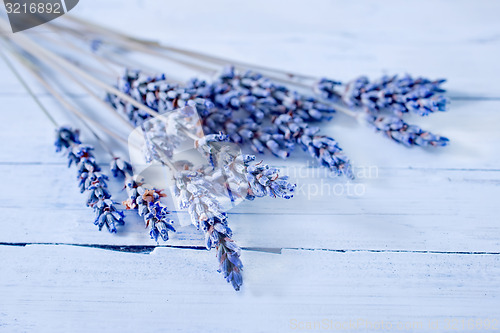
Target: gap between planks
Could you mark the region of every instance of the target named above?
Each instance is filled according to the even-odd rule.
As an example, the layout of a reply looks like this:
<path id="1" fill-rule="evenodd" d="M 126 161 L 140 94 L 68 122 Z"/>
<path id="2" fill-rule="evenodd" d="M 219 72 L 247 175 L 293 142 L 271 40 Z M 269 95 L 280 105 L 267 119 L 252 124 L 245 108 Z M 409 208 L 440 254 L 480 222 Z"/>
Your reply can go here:
<path id="1" fill-rule="evenodd" d="M 500 255 L 500 252 L 480 251 L 448 251 L 426 250 L 409 250 L 387 249 L 339 249 L 317 248 L 290 247 L 276 248 L 246 247 L 241 247 L 242 251 L 247 251 L 280 254 L 285 250 L 304 251 L 320 251 L 342 253 L 353 253 L 357 252 L 366 253 L 401 253 L 424 254 L 461 255 Z M 149 254 L 158 248 L 168 248 L 186 250 L 208 250 L 203 246 L 160 245 L 155 246 L 139 245 L 114 245 L 92 244 L 62 243 L 43 243 L 39 242 L 25 243 L 14 243 L 0 242 L 0 246 L 20 247 L 33 246 L 68 246 L 99 249 L 119 252 L 143 254 Z"/>

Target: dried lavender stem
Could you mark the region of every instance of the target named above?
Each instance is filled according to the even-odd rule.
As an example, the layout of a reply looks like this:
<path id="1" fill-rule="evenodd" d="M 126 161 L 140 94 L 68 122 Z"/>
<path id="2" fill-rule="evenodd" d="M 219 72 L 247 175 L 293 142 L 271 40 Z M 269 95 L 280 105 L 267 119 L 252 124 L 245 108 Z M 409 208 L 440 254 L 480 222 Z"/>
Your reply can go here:
<path id="1" fill-rule="evenodd" d="M 69 103 L 54 89 L 32 68 L 26 62 L 17 52 L 13 51 L 12 53 L 20 62 L 41 85 L 51 93 L 51 95 L 59 101 L 62 105 L 79 118 L 83 121 L 86 121 L 97 127 L 104 132 L 118 140 L 123 142 L 128 143 L 128 141 L 122 138 L 115 133 L 106 128 L 79 111 L 75 107 Z M 91 131 L 102 144 L 105 149 L 114 157 L 112 151 L 106 146 L 101 138 L 94 132 L 92 128 L 88 126 Z M 29 88 L 25 82 L 20 76 L 16 75 L 18 78 L 29 91 L 31 91 L 30 95 L 37 101 L 37 104 L 41 105 L 36 97 Z M 49 117 L 53 123 L 56 127 L 58 126 L 54 119 L 50 115 L 46 109 L 43 106 L 42 109 Z M 6 59 L 4 55 L 2 51 L 2 56 Z M 17 73 L 14 69 L 13 71 Z"/>
<path id="2" fill-rule="evenodd" d="M 115 38 L 107 42 L 114 45 L 119 47 L 123 47 L 154 56 L 159 56 L 158 52 L 147 47 L 139 43 L 134 42 L 126 39 L 120 38 L 119 40 Z M 178 58 L 163 54 L 161 54 L 161 58 L 165 58 L 171 61 L 182 65 L 195 70 L 195 71 L 199 71 L 204 72 L 209 75 L 215 74 L 218 70 L 213 69 L 184 60 L 178 59 Z M 72 30 L 73 32 L 82 35 L 79 31 L 69 28 L 65 28 L 66 32 Z"/>
<path id="3" fill-rule="evenodd" d="M 272 75 L 265 75 L 269 78 L 279 82 L 292 84 L 299 87 L 303 88 L 312 89 L 311 85 L 298 82 L 290 79 L 277 77 Z M 347 108 L 340 104 L 329 102 L 331 101 L 322 100 L 323 103 L 330 105 L 334 107 L 339 111 L 347 115 L 352 117 L 357 118 L 357 114 L 353 111 Z M 166 56 L 162 53 L 152 51 L 143 46 L 139 46 L 133 45 L 133 41 L 124 43 L 132 49 L 140 52 L 144 52 L 160 57 Z M 254 66 L 254 65 L 232 62 L 232 63 L 237 65 L 240 69 L 248 69 L 248 67 L 256 69 L 263 69 L 259 66 Z M 182 64 L 190 68 L 199 68 L 200 66 L 188 61 L 182 61 L 181 65 Z M 276 70 L 275 72 L 287 75 L 287 77 L 294 76 L 299 78 L 300 74 L 293 74 Z M 207 67 L 203 67 L 204 70 L 212 74 L 217 72 Z M 109 30 L 103 28 L 101 32 L 105 32 L 109 34 Z M 199 55 L 198 53 L 192 52 L 187 52 L 192 54 L 190 55 Z M 120 34 L 116 34 L 122 38 L 125 38 Z M 317 80 L 317 78 L 309 77 L 309 78 Z M 223 64 L 222 59 L 219 63 Z M 79 18 L 75 20 L 80 21 Z M 268 67 L 266 70 L 270 70 Z M 231 60 L 226 60 L 229 62 Z"/>
<path id="4" fill-rule="evenodd" d="M 30 88 L 22 77 L 7 57 L 2 49 L 0 49 L 0 54 L 3 59 L 7 65 L 11 70 L 18 80 L 26 90 L 28 93 L 46 116 L 47 116 L 50 121 L 56 128 L 60 126 L 58 125 L 57 121 L 56 121 L 45 107 L 35 95 L 31 88 Z"/>
<path id="5" fill-rule="evenodd" d="M 105 108 L 106 110 L 114 112 L 115 111 L 109 104 L 105 102 L 98 96 L 89 88 L 82 82 L 73 76 L 68 70 L 63 68 L 63 67 L 56 65 L 56 63 L 50 63 L 49 66 L 50 66 L 54 69 L 55 69 L 66 77 L 71 80 L 79 86 L 87 93 L 92 97 L 99 102 L 99 104 Z M 135 129 L 127 120 L 122 117 L 119 117 L 122 122 L 130 129 L 133 130 Z"/>
<path id="6" fill-rule="evenodd" d="M 101 170 L 96 162 L 92 153 L 93 147 L 82 145 L 78 138 L 78 131 L 74 131 L 66 127 L 59 127 L 57 123 L 30 88 L 24 79 L 6 57 L 2 50 L 0 53 L 12 71 L 31 96 L 56 127 L 57 137 L 55 144 L 57 152 L 63 148 L 67 148 L 67 154 L 69 161 L 69 167 L 73 162 L 78 168 L 78 175 L 80 191 L 88 193 L 87 206 L 92 208 L 96 214 L 96 218 L 94 224 L 99 226 L 99 231 L 106 224 L 108 231 L 113 233 L 117 231 L 116 225 L 124 225 L 124 214 L 115 207 L 115 203 L 111 199 L 111 195 L 106 188 L 107 186 L 106 181 L 108 177 L 100 172 Z M 26 68 L 31 71 L 31 68 L 18 52 L 12 51 L 13 55 L 17 57 Z M 92 133 L 109 153 L 113 156 L 111 150 L 107 149 L 98 135 L 89 127 Z M 82 122 L 87 126 L 89 125 L 81 118 Z"/>
<path id="7" fill-rule="evenodd" d="M 52 38 L 45 34 L 42 34 L 41 37 L 50 43 L 74 50 L 74 51 L 79 53 L 84 52 L 86 56 L 89 56 L 93 58 L 109 72 L 102 71 L 96 68 L 92 68 L 88 66 L 84 66 L 88 69 L 90 69 L 95 72 L 111 78 L 116 77 L 120 75 L 118 71 L 110 66 L 109 61 L 107 62 L 100 58 L 96 57 L 94 53 L 84 49 L 80 48 L 73 44 L 67 41 L 59 40 L 61 39 Z M 47 25 L 50 29 L 57 33 L 58 31 L 51 26 Z"/>
<path id="8" fill-rule="evenodd" d="M 118 37 L 128 41 L 147 46 L 159 48 L 168 51 L 176 52 L 184 55 L 212 61 L 217 63 L 220 65 L 231 63 L 238 66 L 236 67 L 249 67 L 264 71 L 272 72 L 281 74 L 287 77 L 294 77 L 309 80 L 316 80 L 316 78 L 308 75 L 281 70 L 259 65 L 251 64 L 239 61 L 236 61 L 218 56 L 209 55 L 204 53 L 181 48 L 163 45 L 156 42 L 147 41 L 133 37 L 127 35 L 91 22 L 71 16 L 70 16 L 64 18 L 84 26 L 88 29 L 111 35 L 113 37 Z"/>
<path id="9" fill-rule="evenodd" d="M 117 59 L 120 56 L 114 53 L 112 57 L 107 57 L 94 52 L 88 52 L 87 49 L 77 46 L 68 41 L 67 42 L 71 48 L 79 51 L 84 50 L 90 55 L 98 61 L 104 65 L 108 65 L 108 63 L 114 64 L 116 66 L 124 68 L 128 68 L 131 66 L 142 69 L 147 68 L 148 70 L 142 70 L 150 76 L 154 76 L 157 70 L 155 69 L 149 68 L 146 65 L 131 61 L 132 60 L 128 59 L 124 62 Z M 68 34 L 74 37 L 79 38 L 85 41 L 89 41 L 80 31 L 76 31 L 72 29 L 68 29 L 56 28 L 56 24 L 51 23 L 47 25 L 54 31 L 59 33 L 63 32 Z M 176 83 L 181 83 L 184 81 L 169 77 L 169 81 Z M 113 79 L 120 76 L 118 73 L 117 75 L 113 76 Z"/>
<path id="10" fill-rule="evenodd" d="M 70 104 L 54 89 L 37 73 L 30 69 L 31 74 L 39 81 L 39 83 L 43 85 L 45 89 L 47 89 L 52 96 L 57 100 L 67 109 L 78 117 L 90 123 L 104 132 L 118 140 L 128 144 L 128 141 L 100 124 L 92 119 L 86 115 L 77 110 L 74 106 Z"/>
<path id="11" fill-rule="evenodd" d="M 23 35 L 16 35 L 9 37 L 17 44 L 23 46 L 24 49 L 30 51 L 31 54 L 38 57 L 54 63 L 58 63 L 62 66 L 73 71 L 87 80 L 99 86 L 108 92 L 116 95 L 130 103 L 134 106 L 153 116 L 159 115 L 155 111 L 113 87 L 90 75 L 69 62 L 63 58 L 39 46 L 28 38 Z M 5 24 L 0 21 L 0 27 L 5 28 Z"/>

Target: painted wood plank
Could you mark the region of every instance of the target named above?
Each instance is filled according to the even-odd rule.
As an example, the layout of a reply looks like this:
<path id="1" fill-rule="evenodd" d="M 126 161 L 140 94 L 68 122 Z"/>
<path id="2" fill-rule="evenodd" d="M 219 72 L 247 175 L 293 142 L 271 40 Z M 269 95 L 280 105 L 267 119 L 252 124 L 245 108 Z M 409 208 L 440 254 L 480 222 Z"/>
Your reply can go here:
<path id="1" fill-rule="evenodd" d="M 288 201 L 270 198 L 243 203 L 230 211 L 230 224 L 240 245 L 247 247 L 342 249 L 458 251 L 475 251 L 500 252 L 500 235 L 496 216 L 500 213 L 497 202 L 500 180 L 500 171 L 474 171 L 419 169 L 412 170 L 396 169 L 379 169 L 377 177 L 359 180 L 355 183 L 347 184 L 337 179 L 325 179 L 315 168 L 295 173 L 298 184 L 298 191 L 296 197 Z M 93 225 L 93 212 L 84 207 L 85 196 L 79 194 L 74 177 L 74 170 L 66 169 L 64 165 L 0 165 L 0 171 L 4 177 L 4 187 L 10 189 L 0 195 L 0 210 L 7 222 L 0 224 L 0 242 L 15 243 L 62 243 L 136 245 L 154 245 L 138 217 L 128 213 L 127 224 L 118 236 L 110 235 L 104 231 L 99 233 Z M 199 246 L 203 243 L 200 234 L 192 227 L 179 228 L 179 233 L 166 244 L 186 246 Z M 120 182 L 111 181 L 110 185 L 117 201 L 124 200 L 126 196 L 120 189 Z M 167 204 L 175 211 L 173 204 L 167 197 Z M 365 192 L 361 195 L 355 195 L 358 188 Z M 175 218 L 186 217 L 185 212 Z M 32 184 L 29 188 L 22 184 Z"/>
<path id="2" fill-rule="evenodd" d="M 44 246 L 12 247 L 0 246 L 0 252 L 3 259 L 0 281 L 0 328 L 10 332 L 34 331 L 41 332 L 135 331 L 164 329 L 170 332 L 192 330 L 207 332 L 281 332 L 290 330 L 296 325 L 329 320 L 341 322 L 364 320 L 366 326 L 369 322 L 418 323 L 410 332 L 426 331 L 430 322 L 439 321 L 438 331 L 445 331 L 446 320 L 498 320 L 499 280 L 490 278 L 499 274 L 499 256 L 485 255 L 456 255 L 392 253 L 337 253 L 325 251 L 303 251 L 287 250 L 280 254 L 271 254 L 243 251 L 245 286 L 238 294 L 215 272 L 213 252 L 172 249 L 157 249 L 150 254 L 132 254 L 85 248 L 62 246 Z M 360 326 L 358 332 L 373 332 L 373 329 Z"/>
<path id="3" fill-rule="evenodd" d="M 320 175 L 298 176 L 292 178 L 298 185 L 296 197 L 290 200 L 273 199 L 257 199 L 253 202 L 246 202 L 236 207 L 234 211 L 240 213 L 291 213 L 354 215 L 362 214 L 437 215 L 457 215 L 479 217 L 497 212 L 496 197 L 498 193 L 499 171 L 475 171 L 424 169 L 379 169 L 379 177 L 372 179 L 360 179 L 355 183 L 345 182 L 342 178 L 327 179 Z M 30 191 L 30 207 L 38 209 L 53 207 L 65 209 L 79 209 L 86 198 L 79 194 L 75 178 L 76 172 L 72 169 L 67 169 L 65 165 L 49 164 L 45 165 L 0 165 L 0 171 L 3 176 L 4 187 L 10 190 L 2 194 L 1 208 L 23 208 L 27 206 L 22 198 Z M 111 192 L 116 193 L 116 200 L 126 199 L 126 193 L 120 190 L 124 184 L 118 180 L 114 180 L 110 182 Z M 171 198 L 167 197 L 167 203 L 171 203 Z M 317 169 L 311 169 L 310 172 L 317 172 Z M 21 184 L 29 184 L 28 188 Z"/>

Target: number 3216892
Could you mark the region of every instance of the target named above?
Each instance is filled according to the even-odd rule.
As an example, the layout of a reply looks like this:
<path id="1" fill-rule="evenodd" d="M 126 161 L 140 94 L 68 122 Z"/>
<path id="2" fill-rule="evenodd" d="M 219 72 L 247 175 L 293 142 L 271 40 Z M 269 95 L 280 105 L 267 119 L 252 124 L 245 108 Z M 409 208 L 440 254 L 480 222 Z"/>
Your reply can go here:
<path id="1" fill-rule="evenodd" d="M 63 14 L 62 7 L 60 3 L 36 3 L 26 4 L 12 3 L 7 2 L 5 3 L 7 14 L 27 14 L 29 13 L 34 14 Z"/>

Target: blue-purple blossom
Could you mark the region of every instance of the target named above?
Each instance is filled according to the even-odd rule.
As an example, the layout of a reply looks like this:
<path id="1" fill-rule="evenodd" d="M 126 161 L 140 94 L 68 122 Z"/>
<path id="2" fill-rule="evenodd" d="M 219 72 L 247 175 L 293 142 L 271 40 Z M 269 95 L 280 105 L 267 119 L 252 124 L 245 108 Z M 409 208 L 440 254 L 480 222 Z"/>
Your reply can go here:
<path id="1" fill-rule="evenodd" d="M 364 114 L 364 121 L 377 131 L 385 134 L 389 138 L 396 142 L 409 147 L 412 146 L 446 146 L 450 141 L 445 137 L 439 136 L 423 130 L 417 126 L 408 124 L 398 117 L 392 116 L 374 116 L 370 114 Z"/>
<path id="2" fill-rule="evenodd" d="M 224 146 L 219 150 L 214 158 L 217 162 L 217 167 L 212 170 L 205 170 L 205 177 L 213 183 L 224 184 L 223 188 L 228 192 L 222 192 L 230 198 L 232 202 L 239 198 L 247 200 L 252 200 L 257 197 L 263 197 L 267 196 L 288 199 L 292 198 L 296 185 L 289 182 L 287 176 L 280 176 L 278 169 L 270 166 L 261 162 L 255 163 L 255 156 L 251 155 L 244 155 L 238 152 L 234 153 L 229 146 Z"/>
<path id="3" fill-rule="evenodd" d="M 114 203 L 111 199 L 111 195 L 108 191 L 106 182 L 109 178 L 103 174 L 92 153 L 93 147 L 81 144 L 78 138 L 78 131 L 67 127 L 62 127 L 57 130 L 55 146 L 57 151 L 61 151 L 64 147 L 68 160 L 68 166 L 76 165 L 78 171 L 79 187 L 81 192 L 87 194 L 87 206 L 93 208 L 96 215 L 95 224 L 101 229 L 105 224 L 109 232 L 116 233 L 116 225 L 124 224 L 123 215 L 120 211 L 115 208 Z"/>
<path id="4" fill-rule="evenodd" d="M 150 235 L 156 242 L 160 236 L 166 242 L 169 238 L 168 231 L 175 232 L 173 225 L 174 221 L 170 217 L 167 207 L 160 202 L 161 197 L 166 196 L 159 190 L 147 188 L 143 183 L 134 180 L 134 176 L 133 167 L 126 161 L 120 158 L 115 158 L 111 164 L 111 169 L 115 177 L 121 177 L 125 179 L 125 188 L 129 198 L 123 204 L 127 210 L 137 210 L 138 215 L 143 217 L 146 227 L 150 227 Z"/>
<path id="5" fill-rule="evenodd" d="M 216 166 L 213 158 L 215 151 L 218 147 L 217 148 L 217 143 L 229 142 L 229 137 L 221 133 L 217 134 L 210 134 L 206 135 L 195 142 L 195 147 L 209 162 L 212 167 Z"/>
<path id="6" fill-rule="evenodd" d="M 213 133 L 221 132 L 228 136 L 231 142 L 242 145 L 248 145 L 255 153 L 262 154 L 268 151 L 274 155 L 281 158 L 287 158 L 293 150 L 295 144 L 290 140 L 286 139 L 282 134 L 277 131 L 276 127 L 271 124 L 267 126 L 261 125 L 251 118 L 237 118 L 233 117 L 232 111 L 214 108 L 203 118 L 203 128 L 206 133 Z"/>
<path id="7" fill-rule="evenodd" d="M 100 231 L 105 224 L 109 232 L 115 233 L 117 232 L 116 225 L 124 225 L 124 215 L 122 211 L 116 209 L 113 201 L 109 199 L 105 199 L 97 202 L 94 207 L 95 212 L 96 216 L 94 224 L 98 226 Z"/>
<path id="8" fill-rule="evenodd" d="M 294 117 L 288 114 L 285 114 L 275 118 L 274 123 L 285 136 L 286 138 L 293 137 L 300 144 L 304 151 L 308 152 L 316 161 L 336 174 L 342 174 L 349 178 L 353 178 L 352 167 L 350 162 L 336 141 L 332 138 L 318 134 L 319 128 L 314 126 L 310 126 L 298 117 Z"/>
<path id="9" fill-rule="evenodd" d="M 179 200 L 181 208 L 186 209 L 189 213 L 193 224 L 199 229 L 203 230 L 205 234 L 205 242 L 206 248 L 210 250 L 213 246 L 217 248 L 217 255 L 219 262 L 219 270 L 223 275 L 226 280 L 232 284 L 235 290 L 239 290 L 243 282 L 241 272 L 243 266 L 240 259 L 241 251 L 231 238 L 232 232 L 227 223 L 227 215 L 222 208 L 214 193 L 219 193 L 218 189 L 214 188 L 215 183 L 207 179 L 202 172 L 191 170 L 183 170 L 177 172 L 174 177 L 175 183 L 175 193 Z"/>
<path id="10" fill-rule="evenodd" d="M 149 189 L 143 184 L 128 177 L 126 187 L 129 198 L 122 203 L 128 210 L 137 209 L 139 216 L 143 217 L 146 227 L 150 227 L 150 235 L 156 242 L 160 236 L 164 242 L 170 238 L 168 232 L 175 232 L 175 228 L 173 226 L 174 221 L 170 218 L 170 214 L 166 206 L 165 206 L 160 202 L 160 198 L 166 196 L 161 191 L 154 189 Z"/>
<path id="11" fill-rule="evenodd" d="M 111 161 L 110 169 L 114 177 L 126 177 L 133 176 L 133 168 L 131 164 L 124 160 L 120 158 L 113 158 L 112 163 Z"/>
<path id="12" fill-rule="evenodd" d="M 251 199 L 254 197 L 262 197 L 266 196 L 277 197 L 288 199 L 292 198 L 296 186 L 288 181 L 288 176 L 279 176 L 279 170 L 276 168 L 270 167 L 266 164 L 258 163 L 253 165 L 249 165 L 246 169 L 246 178 L 250 186 L 250 187 L 247 199 Z"/>
<path id="13" fill-rule="evenodd" d="M 346 84 L 343 90 L 339 89 L 337 82 L 326 79 L 320 80 L 315 87 L 315 91 L 322 97 L 330 100 L 337 101 L 340 97 L 344 103 L 351 107 L 360 107 L 365 108 L 372 113 L 376 113 L 384 110 L 389 110 L 400 117 L 405 113 L 411 112 L 421 116 L 425 116 L 431 113 L 445 111 L 449 101 L 441 94 L 446 91 L 440 87 L 446 80 L 442 79 L 434 80 L 430 80 L 422 77 L 414 78 L 408 75 L 402 77 L 394 76 L 384 76 L 376 81 L 371 81 L 366 77 L 360 77 Z"/>
<path id="14" fill-rule="evenodd" d="M 285 86 L 276 83 L 261 74 L 251 70 L 241 73 L 237 72 L 233 66 L 226 66 L 217 80 L 212 83 L 212 94 L 211 98 L 216 106 L 224 109 L 245 110 L 259 123 L 266 117 L 270 117 L 292 112 L 305 121 L 322 121 L 331 119 L 330 114 L 335 112 L 334 108 L 317 100 L 316 98 L 304 95 L 296 91 L 291 90 Z"/>
<path id="15" fill-rule="evenodd" d="M 312 147 L 307 138 L 300 142 L 298 136 L 287 136 L 270 120 L 274 117 L 286 114 L 293 114 L 295 118 L 300 118 L 303 122 L 313 120 L 324 120 L 335 110 L 313 98 L 299 94 L 275 83 L 255 72 L 237 73 L 232 67 L 228 67 L 212 85 L 200 80 L 192 80 L 183 88 L 165 83 L 164 76 L 153 78 L 143 76 L 138 72 L 128 71 L 119 86 L 121 90 L 156 110 L 171 110 L 188 102 L 194 102 L 201 118 L 203 129 L 206 134 L 224 133 L 232 142 L 249 147 L 258 155 L 268 151 L 281 158 L 288 158 L 297 143 L 323 165 L 336 172 L 347 162 L 346 158 L 332 139 L 322 138 L 324 144 L 319 147 Z M 146 138 L 146 157 L 148 161 L 159 160 L 170 157 L 174 146 L 165 137 L 165 131 L 157 131 L 158 135 L 151 132 L 150 128 L 145 128 Z M 144 120 L 148 118 L 143 112 L 133 107 L 128 109 L 129 119 L 135 124 L 138 116 L 143 124 L 149 126 Z M 116 97 L 112 105 L 118 108 L 127 109 L 127 104 Z M 238 114 L 239 110 L 246 112 L 250 117 Z M 319 138 L 316 129 L 315 136 Z M 346 168 L 345 173 L 350 173 Z M 263 123 L 266 117 L 267 123 Z"/>
<path id="16" fill-rule="evenodd" d="M 153 77 L 142 75 L 139 71 L 127 70 L 124 75 L 118 82 L 117 88 L 124 93 L 129 95 L 139 102 L 144 104 L 157 112 L 162 113 L 170 111 L 189 105 L 195 106 L 199 113 L 212 108 L 214 104 L 209 100 L 199 96 L 203 91 L 203 81 L 192 80 L 188 85 L 182 86 L 168 82 L 164 74 Z M 108 102 L 121 113 L 125 114 L 133 125 L 138 126 L 151 117 L 149 114 L 114 95 L 108 94 L 106 98 Z"/>
<path id="17" fill-rule="evenodd" d="M 55 142 L 54 144 L 56 148 L 56 152 L 60 152 L 63 148 L 68 148 L 72 146 L 74 144 L 80 144 L 79 137 L 79 132 L 78 130 L 74 130 L 69 127 L 65 126 L 63 126 L 56 129 L 56 137 Z"/>
<path id="18" fill-rule="evenodd" d="M 175 148 L 181 143 L 181 139 L 178 133 L 169 133 L 163 120 L 155 118 L 145 122 L 141 126 L 145 143 L 143 150 L 146 162 L 158 161 L 160 162 L 172 158 Z"/>
<path id="19" fill-rule="evenodd" d="M 241 250 L 235 242 L 224 233 L 225 228 L 222 223 L 216 223 L 211 225 L 206 233 L 209 239 L 216 244 L 217 251 L 217 255 L 219 262 L 219 270 L 223 275 L 227 282 L 230 282 L 236 291 L 240 290 L 243 283 L 242 273 L 243 265 L 240 258 L 241 254 Z M 221 228 L 223 232 L 216 230 Z"/>

